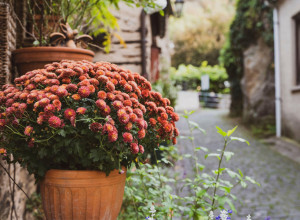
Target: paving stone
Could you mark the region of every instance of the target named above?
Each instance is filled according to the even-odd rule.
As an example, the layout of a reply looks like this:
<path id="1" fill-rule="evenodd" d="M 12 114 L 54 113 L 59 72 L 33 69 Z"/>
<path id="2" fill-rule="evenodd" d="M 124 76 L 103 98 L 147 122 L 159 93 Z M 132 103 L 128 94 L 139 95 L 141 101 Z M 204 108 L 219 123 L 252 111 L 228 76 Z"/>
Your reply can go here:
<path id="1" fill-rule="evenodd" d="M 255 138 L 241 125 L 233 136 L 241 137 L 249 141 L 251 145 L 249 146 L 243 143 L 237 142 L 232 142 L 227 150 L 236 153 L 229 162 L 225 162 L 225 166 L 233 170 L 241 169 L 245 175 L 252 177 L 262 185 L 259 187 L 248 183 L 248 188 L 236 187 L 233 191 L 240 201 L 234 201 L 238 214 L 233 214 L 233 219 L 245 219 L 248 214 L 253 216 L 252 220 L 264 220 L 268 215 L 273 220 L 279 219 L 282 220 L 300 220 L 300 164 L 272 149 L 272 143 L 265 144 Z M 235 125 L 235 121 L 227 118 L 228 110 L 199 110 L 189 118 L 198 123 L 200 127 L 206 130 L 206 136 L 199 131 L 194 133 L 196 146 L 203 146 L 212 151 L 222 148 L 222 137 L 217 134 L 215 126 L 219 126 L 224 130 L 232 129 Z M 182 173 L 182 176 L 193 176 L 191 159 L 177 162 L 176 166 L 176 170 Z M 210 172 L 211 169 L 216 169 L 218 160 L 213 158 L 204 159 L 204 153 L 198 153 L 199 161 L 206 166 L 205 170 Z M 180 138 L 178 145 L 180 153 L 192 153 L 193 150 L 189 141 Z M 183 117 L 177 124 L 182 135 L 188 135 L 189 133 L 187 124 Z M 183 191 L 182 194 L 186 195 L 188 191 Z"/>

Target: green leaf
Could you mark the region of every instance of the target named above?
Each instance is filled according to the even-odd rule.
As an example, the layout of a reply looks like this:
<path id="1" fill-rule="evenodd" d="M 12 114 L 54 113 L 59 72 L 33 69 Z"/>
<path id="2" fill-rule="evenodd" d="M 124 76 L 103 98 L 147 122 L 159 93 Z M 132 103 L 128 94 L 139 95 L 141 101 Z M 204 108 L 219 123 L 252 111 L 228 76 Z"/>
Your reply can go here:
<path id="1" fill-rule="evenodd" d="M 218 131 L 218 133 L 220 133 L 223 137 L 227 136 L 227 133 L 220 128 L 221 127 L 216 126 L 216 127 Z"/>
<path id="2" fill-rule="evenodd" d="M 205 157 L 206 160 L 207 158 L 208 157 L 217 157 L 220 161 L 220 154 L 214 153 L 209 153 L 211 154 L 206 154 Z"/>
<path id="3" fill-rule="evenodd" d="M 63 137 L 66 137 L 66 133 L 64 129 L 60 129 L 58 132 L 59 135 Z"/>
<path id="4" fill-rule="evenodd" d="M 202 151 L 206 152 L 209 150 L 207 148 L 203 147 L 197 147 L 195 148 L 198 152 L 198 150 L 204 150 Z"/>
<path id="5" fill-rule="evenodd" d="M 241 182 L 241 186 L 244 188 L 248 187 L 247 186 L 246 182 L 242 181 Z"/>
<path id="6" fill-rule="evenodd" d="M 237 128 L 239 126 L 236 126 L 232 129 L 227 131 L 227 136 L 230 137 L 234 132 Z"/>
<path id="7" fill-rule="evenodd" d="M 252 183 L 253 184 L 255 184 L 259 186 L 261 185 L 256 181 L 250 177 L 248 176 L 246 176 L 245 179 L 246 180 Z"/>
<path id="8" fill-rule="evenodd" d="M 234 178 L 239 176 L 236 172 L 229 170 L 231 169 L 226 169 L 226 171 L 231 178 Z"/>
<path id="9" fill-rule="evenodd" d="M 225 150 L 224 155 L 226 159 L 226 161 L 229 161 L 234 154 L 233 152 L 226 151 Z"/>
<path id="10" fill-rule="evenodd" d="M 245 143 L 247 143 L 249 145 L 251 144 L 246 140 L 242 138 L 235 137 L 231 137 L 231 140 L 234 141 L 239 141 Z"/>
<path id="11" fill-rule="evenodd" d="M 238 169 L 240 176 L 243 177 L 244 176 L 241 170 L 239 169 Z"/>

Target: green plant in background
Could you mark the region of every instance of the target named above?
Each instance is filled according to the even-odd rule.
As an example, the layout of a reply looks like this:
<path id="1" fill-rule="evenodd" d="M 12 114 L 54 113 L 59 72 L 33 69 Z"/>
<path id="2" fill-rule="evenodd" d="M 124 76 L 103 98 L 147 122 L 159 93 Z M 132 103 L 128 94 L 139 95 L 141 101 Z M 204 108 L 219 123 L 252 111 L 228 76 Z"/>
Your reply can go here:
<path id="1" fill-rule="evenodd" d="M 177 85 L 181 85 L 185 83 L 187 85 L 187 89 L 189 89 L 196 90 L 201 84 L 201 77 L 204 75 L 208 75 L 210 79 L 210 90 L 211 92 L 222 93 L 228 93 L 230 88 L 226 88 L 225 84 L 224 84 L 228 77 L 226 70 L 221 66 L 216 65 L 214 66 L 210 66 L 207 61 L 203 61 L 205 62 L 202 62 L 201 66 L 197 67 L 192 65 L 185 65 L 183 64 L 179 65 L 178 69 L 171 67 L 171 79 L 175 81 Z"/>
<path id="2" fill-rule="evenodd" d="M 210 65 L 214 65 L 218 64 L 219 53 L 225 41 L 225 35 L 228 31 L 230 24 L 235 12 L 234 7 L 235 0 L 198 0 L 196 1 L 186 1 L 184 7 L 183 16 L 179 18 L 171 17 L 169 29 L 170 31 L 170 37 L 174 44 L 174 53 L 172 56 L 172 66 L 177 67 L 181 64 L 191 64 L 198 67 L 203 61 L 207 60 Z"/>
<path id="3" fill-rule="evenodd" d="M 152 89 L 160 93 L 165 97 L 169 99 L 171 103 L 170 105 L 174 107 L 176 105 L 177 95 L 177 89 L 175 86 L 175 81 L 171 80 L 162 80 L 160 79 L 153 84 L 152 85 Z"/>
<path id="4" fill-rule="evenodd" d="M 26 212 L 27 212 L 31 213 L 35 220 L 43 220 L 45 218 L 44 215 L 42 204 L 41 195 L 36 193 L 33 193 L 30 197 L 26 202 Z"/>
<path id="5" fill-rule="evenodd" d="M 227 71 L 229 76 L 229 80 L 231 84 L 231 93 L 232 101 L 230 109 L 231 115 L 235 116 L 238 115 L 242 115 L 243 107 L 243 97 L 240 82 L 243 76 L 244 69 L 243 56 L 243 52 L 252 44 L 256 44 L 257 40 L 261 38 L 271 48 L 273 48 L 273 24 L 272 15 L 273 7 L 279 0 L 269 0 L 265 1 L 261 0 L 238 0 L 236 8 L 236 15 L 230 27 L 230 31 L 225 44 L 221 52 L 220 61 L 223 64 Z"/>
<path id="6" fill-rule="evenodd" d="M 183 116 L 186 120 L 190 132 L 189 136 L 181 136 L 181 138 L 189 140 L 191 144 L 187 147 L 194 149 L 191 154 L 180 154 L 177 148 L 173 147 L 159 147 L 163 152 L 163 158 L 158 162 L 158 166 L 155 167 L 149 164 L 140 164 L 141 169 L 137 170 L 132 170 L 128 172 L 127 183 L 122 210 L 118 220 L 133 219 L 143 219 L 148 216 L 150 208 L 154 205 L 156 210 L 155 219 L 164 219 L 168 220 L 178 216 L 182 219 L 195 219 L 193 220 L 208 219 L 210 211 L 221 210 L 229 206 L 232 210 L 237 212 L 232 201 L 237 197 L 232 193 L 232 189 L 237 186 L 247 187 L 247 182 L 260 185 L 250 177 L 244 175 L 241 170 L 237 169 L 236 171 L 226 168 L 224 162 L 230 160 L 235 153 L 228 151 L 229 145 L 232 141 L 237 141 L 249 144 L 249 142 L 241 138 L 231 136 L 237 127 L 226 132 L 217 126 L 218 133 L 223 137 L 224 141 L 223 147 L 216 152 L 208 152 L 208 148 L 196 146 L 194 139 L 194 131 L 199 130 L 203 131 L 196 122 L 191 121 L 189 118 L 193 112 L 187 112 Z M 192 176 L 182 178 L 182 173 L 166 168 L 171 164 L 169 160 L 176 162 L 176 160 L 183 160 L 192 161 Z M 204 165 L 200 163 L 198 157 L 199 151 L 206 152 L 205 159 L 217 158 L 216 169 L 209 171 L 206 170 Z M 189 193 L 182 194 L 182 189 Z"/>
<path id="7" fill-rule="evenodd" d="M 43 0 L 39 1 L 31 0 L 27 0 L 27 4 L 28 10 L 34 31 L 30 34 L 34 39 L 34 45 L 44 46 L 49 44 L 49 36 L 53 31 L 57 31 L 58 25 L 60 23 L 69 23 L 72 29 L 77 29 L 81 34 L 84 33 L 94 36 L 101 34 L 105 34 L 105 42 L 103 43 L 106 51 L 109 51 L 111 38 L 113 35 L 120 40 L 122 38 L 114 32 L 118 28 L 117 18 L 113 15 L 111 11 L 119 8 L 119 2 L 123 2 L 131 6 L 140 7 L 149 7 L 151 8 L 156 6 L 154 0 L 144 0 L 140 1 L 130 0 L 88 0 L 90 1 L 82 0 Z M 52 21 L 53 25 L 50 24 Z"/>

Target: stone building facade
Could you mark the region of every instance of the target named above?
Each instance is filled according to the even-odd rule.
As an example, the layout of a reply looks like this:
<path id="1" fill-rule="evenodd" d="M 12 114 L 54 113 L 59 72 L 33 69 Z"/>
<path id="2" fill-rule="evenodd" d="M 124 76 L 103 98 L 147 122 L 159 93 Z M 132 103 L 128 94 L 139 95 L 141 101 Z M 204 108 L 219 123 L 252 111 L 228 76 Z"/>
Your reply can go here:
<path id="1" fill-rule="evenodd" d="M 300 129 L 300 7 L 299 0 L 282 0 L 277 3 L 279 26 L 279 39 L 280 55 L 279 53 L 280 67 L 281 106 L 282 124 L 282 134 L 300 141 L 300 137 L 299 133 Z"/>

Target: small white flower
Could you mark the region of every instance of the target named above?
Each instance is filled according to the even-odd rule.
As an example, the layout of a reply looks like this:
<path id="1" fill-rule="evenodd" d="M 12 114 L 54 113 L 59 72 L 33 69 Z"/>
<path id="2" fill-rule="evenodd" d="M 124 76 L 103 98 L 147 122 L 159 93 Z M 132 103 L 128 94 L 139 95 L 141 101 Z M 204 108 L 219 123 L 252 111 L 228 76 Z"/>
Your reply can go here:
<path id="1" fill-rule="evenodd" d="M 247 217 L 247 220 L 251 220 L 251 216 L 250 213 Z"/>
<path id="2" fill-rule="evenodd" d="M 153 205 L 150 207 L 150 211 L 149 212 L 153 214 L 154 213 L 156 212 L 155 207 Z"/>
<path id="3" fill-rule="evenodd" d="M 226 210 L 222 210 L 220 215 L 221 219 L 222 220 L 227 220 L 228 214 Z"/>
<path id="4" fill-rule="evenodd" d="M 209 215 L 209 219 L 212 220 L 214 219 L 214 216 L 213 211 L 210 211 Z"/>

